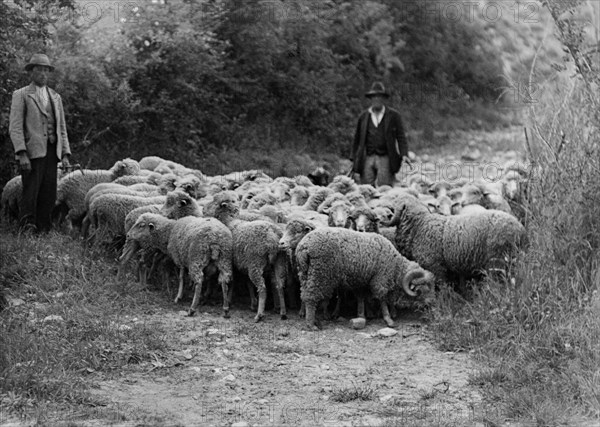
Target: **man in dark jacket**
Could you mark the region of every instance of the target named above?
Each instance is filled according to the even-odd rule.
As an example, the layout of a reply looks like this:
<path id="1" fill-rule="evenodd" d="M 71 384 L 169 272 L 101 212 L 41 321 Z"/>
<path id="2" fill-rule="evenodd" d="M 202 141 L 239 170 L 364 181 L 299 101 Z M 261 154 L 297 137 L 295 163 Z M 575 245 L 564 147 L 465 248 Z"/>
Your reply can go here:
<path id="1" fill-rule="evenodd" d="M 23 187 L 23 195 L 20 210 L 20 225 L 25 229 L 47 231 L 51 229 L 51 216 L 57 194 L 57 165 L 60 160 L 63 166 L 69 166 L 70 148 L 66 128 L 64 111 L 61 97 L 53 90 L 46 86 L 49 74 L 54 68 L 45 54 L 34 54 L 24 69 L 30 73 L 31 84 L 15 91 L 12 96 L 12 101 L 10 113 L 9 132 L 20 167 Z"/>
<path id="2" fill-rule="evenodd" d="M 398 111 L 385 106 L 384 101 L 390 96 L 381 82 L 375 82 L 365 95 L 371 102 L 369 109 L 362 113 L 358 120 L 351 156 L 354 172 L 360 174 L 361 183 L 379 186 L 384 185 L 393 185 L 395 175 L 399 170 L 403 160 L 408 154 L 408 148 L 401 117 Z"/>

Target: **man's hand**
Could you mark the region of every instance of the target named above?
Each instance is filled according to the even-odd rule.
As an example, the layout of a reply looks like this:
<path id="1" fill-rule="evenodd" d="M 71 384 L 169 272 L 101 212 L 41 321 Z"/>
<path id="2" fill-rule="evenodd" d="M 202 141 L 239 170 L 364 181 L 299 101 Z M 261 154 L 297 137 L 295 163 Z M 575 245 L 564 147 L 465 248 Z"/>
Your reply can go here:
<path id="1" fill-rule="evenodd" d="M 31 170 L 31 163 L 26 152 L 22 152 L 18 155 L 19 159 L 19 163 L 21 171 L 26 172 L 32 171 Z"/>
<path id="2" fill-rule="evenodd" d="M 62 168 L 65 169 L 70 167 L 69 155 L 64 155 L 62 158 L 61 163 L 62 161 Z"/>
<path id="3" fill-rule="evenodd" d="M 407 164 L 410 168 L 411 170 L 414 169 L 413 163 L 408 156 L 402 156 L 402 161 Z"/>

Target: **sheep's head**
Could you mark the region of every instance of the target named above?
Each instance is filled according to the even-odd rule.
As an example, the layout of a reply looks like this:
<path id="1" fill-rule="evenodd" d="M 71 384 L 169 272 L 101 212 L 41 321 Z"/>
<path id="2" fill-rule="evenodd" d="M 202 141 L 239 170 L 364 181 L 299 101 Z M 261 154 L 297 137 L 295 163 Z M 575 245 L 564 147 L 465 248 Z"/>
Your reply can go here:
<path id="1" fill-rule="evenodd" d="M 379 206 L 372 209 L 373 213 L 377 216 L 379 223 L 383 223 L 390 222 L 394 216 L 394 210 L 386 206 Z"/>
<path id="2" fill-rule="evenodd" d="M 407 183 L 408 187 L 413 189 L 421 194 L 427 194 L 430 186 L 433 184 L 429 178 L 425 175 L 421 173 L 416 173 L 408 176 Z"/>
<path id="3" fill-rule="evenodd" d="M 367 203 L 366 200 L 362 194 L 358 191 L 353 191 L 346 194 L 346 196 L 347 200 L 355 207 L 367 207 Z"/>
<path id="4" fill-rule="evenodd" d="M 167 194 L 166 200 L 160 211 L 161 214 L 168 218 L 177 219 L 187 216 L 199 216 L 199 208 L 195 200 L 190 195 L 185 192 L 180 190 L 176 190 Z"/>
<path id="5" fill-rule="evenodd" d="M 352 224 L 352 229 L 353 229 L 359 232 L 372 232 L 379 233 L 379 218 L 375 214 L 370 208 L 358 208 L 351 211 L 350 217 Z"/>
<path id="6" fill-rule="evenodd" d="M 290 193 L 291 189 L 295 187 L 295 183 L 291 183 L 287 181 L 280 181 L 276 180 L 268 186 L 278 202 L 283 202 L 287 201 L 291 199 L 291 195 Z"/>
<path id="7" fill-rule="evenodd" d="M 135 223 L 127 233 L 127 241 L 143 242 L 153 238 L 152 235 L 156 232 L 157 226 L 161 225 L 161 220 L 165 219 L 161 214 L 145 213 L 139 217 Z"/>
<path id="8" fill-rule="evenodd" d="M 139 173 L 140 169 L 139 163 L 135 160 L 128 158 L 121 160 L 116 162 L 111 169 L 110 169 L 115 178 L 120 177 L 126 175 L 136 175 Z"/>
<path id="9" fill-rule="evenodd" d="M 307 175 L 307 177 L 313 185 L 326 186 L 330 183 L 331 174 L 326 170 L 322 167 L 317 167 L 316 169 Z"/>
<path id="10" fill-rule="evenodd" d="M 386 227 L 397 226 L 406 222 L 410 222 L 417 217 L 430 214 L 429 209 L 416 198 L 408 195 L 404 197 L 397 199 L 394 209 L 394 216 L 391 221 L 384 221 L 379 225 Z"/>
<path id="11" fill-rule="evenodd" d="M 276 197 L 269 191 L 263 191 L 258 194 L 249 202 L 248 207 L 249 210 L 257 210 L 266 205 L 274 205 L 277 201 Z"/>
<path id="12" fill-rule="evenodd" d="M 447 195 L 437 196 L 438 206 L 438 210 L 437 212 L 442 215 L 448 216 L 452 214 L 452 210 L 453 202 Z"/>
<path id="13" fill-rule="evenodd" d="M 429 187 L 428 192 L 430 194 L 434 197 L 438 198 L 438 197 L 447 195 L 448 191 L 450 190 L 452 186 L 447 182 L 443 181 L 439 181 L 439 182 L 434 183 Z"/>
<path id="14" fill-rule="evenodd" d="M 484 191 L 478 186 L 473 184 L 469 184 L 462 187 L 462 195 L 461 202 L 462 206 L 474 204 L 479 204 L 483 205 L 485 197 Z"/>
<path id="15" fill-rule="evenodd" d="M 178 179 L 176 175 L 172 173 L 167 173 L 169 174 L 162 175 L 158 182 L 159 192 L 164 195 L 170 192 L 175 190 Z"/>
<path id="16" fill-rule="evenodd" d="M 336 192 L 338 192 L 342 194 L 346 194 L 350 192 L 358 190 L 358 186 L 352 178 L 342 175 L 338 175 L 333 179 L 332 183 L 326 186 Z"/>
<path id="17" fill-rule="evenodd" d="M 282 250 L 295 250 L 299 243 L 307 234 L 316 229 L 316 225 L 310 221 L 297 219 L 291 221 L 287 224 L 283 235 L 279 241 L 279 248 Z"/>
<path id="18" fill-rule="evenodd" d="M 304 204 L 307 200 L 309 196 L 309 191 L 307 187 L 302 186 L 298 186 L 290 190 L 290 197 L 291 195 L 290 204 L 293 206 L 300 206 Z"/>
<path id="19" fill-rule="evenodd" d="M 418 299 L 421 303 L 428 305 L 432 303 L 435 296 L 435 278 L 432 273 L 422 268 L 416 262 L 410 262 L 408 272 L 403 276 L 398 278 L 401 281 L 404 292 L 409 296 Z"/>
<path id="20" fill-rule="evenodd" d="M 215 194 L 212 201 L 206 205 L 204 211 L 207 215 L 219 218 L 226 217 L 236 217 L 240 210 L 239 203 L 237 194 L 233 191 L 228 190 Z"/>
<path id="21" fill-rule="evenodd" d="M 194 198 L 199 199 L 205 197 L 208 193 L 206 185 L 195 175 L 190 174 L 183 177 L 177 181 L 176 186 L 176 190 L 181 190 L 185 192 Z"/>
<path id="22" fill-rule="evenodd" d="M 328 222 L 330 226 L 335 227 L 349 228 L 351 224 L 350 214 L 353 208 L 353 206 L 346 201 L 341 201 L 341 200 L 333 203 L 330 207 L 323 210 L 323 213 L 327 214 L 329 218 Z"/>
<path id="23" fill-rule="evenodd" d="M 255 196 L 261 192 L 262 191 L 258 188 L 254 188 L 250 189 L 244 193 L 243 193 L 241 201 L 241 208 L 243 209 L 247 209 L 249 204 Z"/>
<path id="24" fill-rule="evenodd" d="M 373 199 L 377 199 L 381 197 L 382 193 L 377 189 L 371 185 L 369 184 L 362 184 L 357 187 L 359 192 L 367 202 Z"/>

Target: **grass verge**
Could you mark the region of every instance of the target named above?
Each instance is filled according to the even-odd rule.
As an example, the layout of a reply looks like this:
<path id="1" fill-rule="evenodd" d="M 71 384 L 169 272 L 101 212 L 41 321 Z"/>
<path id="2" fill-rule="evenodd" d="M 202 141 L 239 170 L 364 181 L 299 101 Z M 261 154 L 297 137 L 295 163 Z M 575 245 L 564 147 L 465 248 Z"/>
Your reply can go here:
<path id="1" fill-rule="evenodd" d="M 46 236 L 22 235 L 4 226 L 0 230 L 1 247 L 0 256 L 0 281 L 10 306 L 0 312 L 0 412 L 29 416 L 33 413 L 38 420 L 43 418 L 53 405 L 70 408 L 91 408 L 105 403 L 95 401 L 88 389 L 95 379 L 110 377 L 144 361 L 151 360 L 166 347 L 161 329 L 140 320 L 144 314 L 153 311 L 160 304 L 158 295 L 118 283 L 115 278 L 116 264 L 99 253 L 86 254 L 80 242 L 63 234 L 51 233 Z"/>

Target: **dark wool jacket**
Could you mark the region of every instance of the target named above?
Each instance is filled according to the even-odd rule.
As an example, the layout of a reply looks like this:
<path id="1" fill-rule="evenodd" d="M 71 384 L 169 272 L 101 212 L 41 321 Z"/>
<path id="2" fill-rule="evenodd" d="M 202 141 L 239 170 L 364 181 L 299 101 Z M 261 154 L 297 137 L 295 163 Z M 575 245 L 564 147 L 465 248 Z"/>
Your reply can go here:
<path id="1" fill-rule="evenodd" d="M 390 166 L 390 171 L 395 174 L 400 168 L 403 156 L 408 156 L 408 147 L 402 122 L 399 112 L 386 106 L 384 115 L 380 124 L 384 126 L 384 134 L 387 146 Z M 359 117 L 350 158 L 353 162 L 353 171 L 357 173 L 362 173 L 364 167 L 366 155 L 366 141 L 368 121 L 372 119 L 368 110 Z"/>

